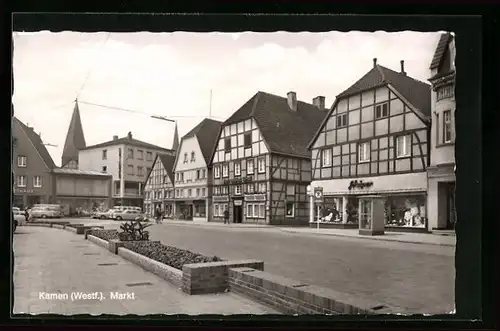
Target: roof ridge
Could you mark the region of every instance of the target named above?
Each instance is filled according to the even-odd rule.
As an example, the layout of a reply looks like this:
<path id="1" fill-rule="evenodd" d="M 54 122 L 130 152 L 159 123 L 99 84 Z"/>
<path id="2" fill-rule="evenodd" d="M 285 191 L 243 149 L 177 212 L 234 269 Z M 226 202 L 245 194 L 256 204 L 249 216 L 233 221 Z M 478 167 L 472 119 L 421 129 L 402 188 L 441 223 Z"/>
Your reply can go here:
<path id="1" fill-rule="evenodd" d="M 388 70 L 394 73 L 402 76 L 412 80 L 418 83 L 419 83 L 426 85 L 430 85 L 429 84 L 419 80 L 407 74 L 404 75 L 400 72 L 398 72 L 392 69 L 383 66 L 379 66 L 385 70 Z"/>
<path id="2" fill-rule="evenodd" d="M 253 117 L 255 115 L 256 107 L 260 98 L 261 94 L 266 93 L 268 92 L 266 92 L 258 91 L 253 102 L 252 109 L 249 115 L 251 117 Z"/>
<path id="3" fill-rule="evenodd" d="M 381 76 L 382 80 L 382 82 L 386 82 L 386 78 L 384 73 L 382 69 L 383 67 L 384 69 L 386 68 L 378 64 L 376 64 L 376 67 L 378 71 Z"/>

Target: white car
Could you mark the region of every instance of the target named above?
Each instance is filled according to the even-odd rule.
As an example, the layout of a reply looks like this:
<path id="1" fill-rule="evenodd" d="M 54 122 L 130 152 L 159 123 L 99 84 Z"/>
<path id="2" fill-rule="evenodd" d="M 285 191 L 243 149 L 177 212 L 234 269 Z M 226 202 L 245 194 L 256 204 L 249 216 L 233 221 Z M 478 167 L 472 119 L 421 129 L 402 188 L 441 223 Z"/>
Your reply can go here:
<path id="1" fill-rule="evenodd" d="M 98 211 L 92 214 L 92 218 L 97 219 L 111 219 L 112 217 L 113 210 L 109 210 L 105 211 Z"/>
<path id="2" fill-rule="evenodd" d="M 131 221 L 129 220 L 134 220 L 139 217 L 144 217 L 144 215 L 142 212 L 135 210 L 123 210 L 119 211 L 114 211 L 112 215 L 112 219 L 120 221 L 122 220 Z"/>
<path id="3" fill-rule="evenodd" d="M 14 221 L 18 222 L 17 223 L 17 225 L 21 225 L 21 224 L 25 223 L 26 220 L 24 212 L 20 210 L 17 207 L 17 211 L 16 209 L 13 209 L 13 213 Z"/>

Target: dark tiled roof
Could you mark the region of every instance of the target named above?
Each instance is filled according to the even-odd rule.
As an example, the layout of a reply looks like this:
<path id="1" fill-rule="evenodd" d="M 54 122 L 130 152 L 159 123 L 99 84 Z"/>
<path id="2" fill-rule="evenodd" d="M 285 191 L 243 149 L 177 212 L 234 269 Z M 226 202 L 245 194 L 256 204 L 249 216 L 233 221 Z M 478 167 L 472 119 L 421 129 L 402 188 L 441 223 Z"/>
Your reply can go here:
<path id="1" fill-rule="evenodd" d="M 452 35 L 449 33 L 441 34 L 441 35 L 437 45 L 430 67 L 431 70 L 434 69 L 438 68 L 441 64 L 444 58 L 444 56 L 446 52 L 448 44 L 452 39 Z"/>
<path id="2" fill-rule="evenodd" d="M 62 155 L 62 166 L 66 165 L 72 160 L 78 161 L 78 150 L 86 147 L 86 144 L 83 131 L 78 104 L 78 102 L 75 102 L 75 105 L 68 130 Z"/>
<path id="3" fill-rule="evenodd" d="M 174 180 L 173 169 L 175 161 L 175 157 L 174 155 L 162 154 L 158 154 L 157 157 L 159 157 L 159 158 L 167 172 L 169 177 L 173 184 Z"/>
<path id="4" fill-rule="evenodd" d="M 50 170 L 57 168 L 53 160 L 42 141 L 39 135 L 31 128 L 27 126 L 14 116 L 14 120 L 19 124 L 21 128 L 25 133 L 26 135 L 40 155 L 44 162 Z"/>
<path id="5" fill-rule="evenodd" d="M 210 161 L 215 144 L 216 145 L 222 122 L 211 119 L 205 118 L 197 125 L 185 135 L 182 138 L 183 140 L 192 136 L 196 136 L 202 153 L 207 165 L 211 162 Z"/>
<path id="6" fill-rule="evenodd" d="M 434 81 L 439 79 L 442 78 L 455 74 L 455 71 L 453 70 L 446 70 L 448 71 L 439 72 L 435 75 L 430 78 L 429 77 L 429 81 Z"/>
<path id="7" fill-rule="evenodd" d="M 327 112 L 319 109 L 314 105 L 297 100 L 297 111 L 292 111 L 288 104 L 287 98 L 278 96 L 268 93 L 259 91 L 239 109 L 227 120 L 222 124 L 225 125 L 244 120 L 250 118 L 254 118 L 271 152 L 306 157 L 310 156 L 307 146 Z"/>
<path id="8" fill-rule="evenodd" d="M 140 148 L 145 148 L 165 151 L 166 152 L 172 152 L 172 150 L 168 149 L 155 145 L 145 142 L 132 138 L 126 137 L 122 137 L 124 138 L 120 138 L 102 143 L 86 147 L 81 149 L 81 150 L 85 150 L 97 148 L 101 148 L 111 146 L 119 145 L 123 144 Z"/>
<path id="9" fill-rule="evenodd" d="M 377 87 L 390 84 L 409 102 L 418 109 L 425 115 L 430 115 L 431 111 L 431 93 L 429 84 L 419 81 L 404 74 L 400 73 L 379 65 L 376 65 L 367 73 L 350 87 L 346 90 L 338 95 L 336 99 L 339 99 L 368 90 Z"/>

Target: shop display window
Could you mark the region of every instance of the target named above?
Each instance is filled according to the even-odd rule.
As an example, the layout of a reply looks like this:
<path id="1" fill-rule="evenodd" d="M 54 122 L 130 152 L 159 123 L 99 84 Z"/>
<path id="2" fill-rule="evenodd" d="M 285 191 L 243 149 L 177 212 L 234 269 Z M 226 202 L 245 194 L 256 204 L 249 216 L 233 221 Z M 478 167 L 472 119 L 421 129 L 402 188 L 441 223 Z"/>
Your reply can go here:
<path id="1" fill-rule="evenodd" d="M 393 227 L 408 227 L 425 228 L 427 223 L 426 212 L 426 199 L 425 195 L 419 195 L 417 196 L 396 196 L 388 197 L 385 204 L 385 210 L 386 226 Z"/>

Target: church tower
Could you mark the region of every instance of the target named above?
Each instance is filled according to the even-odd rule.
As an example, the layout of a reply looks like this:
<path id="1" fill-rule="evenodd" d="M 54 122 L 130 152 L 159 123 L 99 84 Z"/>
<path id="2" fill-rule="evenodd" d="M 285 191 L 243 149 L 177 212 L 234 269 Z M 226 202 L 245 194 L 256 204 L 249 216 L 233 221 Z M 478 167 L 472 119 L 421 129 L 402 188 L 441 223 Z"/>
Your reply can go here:
<path id="1" fill-rule="evenodd" d="M 177 121 L 175 124 L 174 136 L 173 140 L 172 149 L 176 153 L 178 152 L 179 144 L 179 139 L 177 125 Z"/>
<path id="2" fill-rule="evenodd" d="M 86 146 L 79 109 L 78 102 L 79 101 L 75 100 L 75 105 L 71 119 L 67 134 L 63 151 L 62 156 L 62 162 L 61 167 L 70 168 L 78 168 L 78 153 L 79 149 L 85 148 Z"/>

